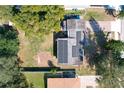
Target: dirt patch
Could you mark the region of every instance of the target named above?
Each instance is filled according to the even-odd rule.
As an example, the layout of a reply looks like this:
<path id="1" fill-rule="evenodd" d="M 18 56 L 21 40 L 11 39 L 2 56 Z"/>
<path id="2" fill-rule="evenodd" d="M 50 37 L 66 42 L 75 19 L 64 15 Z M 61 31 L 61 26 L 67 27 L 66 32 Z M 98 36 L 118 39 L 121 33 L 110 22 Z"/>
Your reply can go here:
<path id="1" fill-rule="evenodd" d="M 55 59 L 51 54 L 50 52 L 41 52 L 39 53 L 38 53 L 37 57 L 36 55 L 37 65 L 40 67 L 55 67 L 57 64 Z"/>

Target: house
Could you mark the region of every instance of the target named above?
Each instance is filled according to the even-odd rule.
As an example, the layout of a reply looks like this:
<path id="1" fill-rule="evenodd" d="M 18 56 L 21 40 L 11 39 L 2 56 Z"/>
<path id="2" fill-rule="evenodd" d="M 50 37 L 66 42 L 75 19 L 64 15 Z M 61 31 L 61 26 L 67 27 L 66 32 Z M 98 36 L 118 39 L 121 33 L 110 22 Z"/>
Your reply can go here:
<path id="1" fill-rule="evenodd" d="M 124 19 L 116 19 L 116 20 L 111 22 L 111 32 L 112 32 L 116 33 L 115 40 L 122 40 L 120 41 L 124 42 Z"/>
<path id="2" fill-rule="evenodd" d="M 88 5 L 64 5 L 65 10 L 82 10 L 90 6 Z"/>
<path id="3" fill-rule="evenodd" d="M 47 87 L 50 88 L 94 88 L 98 87 L 98 83 L 97 83 L 96 79 L 100 77 L 98 76 L 79 76 L 75 78 L 48 78 L 47 81 Z"/>
<path id="4" fill-rule="evenodd" d="M 84 10 L 86 8 L 99 8 L 112 9 L 117 10 L 115 11 L 122 10 L 124 7 L 123 5 L 64 5 L 65 10 Z"/>
<path id="5" fill-rule="evenodd" d="M 109 37 L 109 39 L 120 40 L 124 42 L 124 28 L 123 30 L 124 26 L 124 20 L 122 19 L 117 19 L 113 21 L 97 21 L 97 24 L 95 24 L 95 22 L 91 22 L 94 23 L 93 25 L 92 27 L 92 23 L 91 25 L 89 21 L 86 21 L 86 27 L 92 31 L 92 33 L 95 29 L 95 32 L 98 32 L 100 28 L 103 32 L 107 33 L 108 31 L 109 33 L 108 39 Z"/>
<path id="6" fill-rule="evenodd" d="M 65 10 L 83 10 L 87 8 L 104 8 L 105 5 L 64 5 Z"/>
<path id="7" fill-rule="evenodd" d="M 83 19 L 79 19 L 74 18 L 70 19 L 67 19 L 63 20 L 62 25 L 62 32 L 67 34 L 67 37 L 63 38 L 57 38 L 57 54 L 58 62 L 59 64 L 72 65 L 81 65 L 83 61 L 83 57 L 84 53 L 83 47 L 84 33 L 83 33 L 85 30 L 85 23 Z"/>

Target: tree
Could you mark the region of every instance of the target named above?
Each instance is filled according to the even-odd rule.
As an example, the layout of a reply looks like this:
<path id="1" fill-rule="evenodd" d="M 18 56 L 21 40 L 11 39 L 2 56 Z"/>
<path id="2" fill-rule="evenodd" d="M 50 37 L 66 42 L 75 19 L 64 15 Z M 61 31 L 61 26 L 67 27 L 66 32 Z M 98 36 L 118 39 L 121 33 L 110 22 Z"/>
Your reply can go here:
<path id="1" fill-rule="evenodd" d="M 108 42 L 107 42 L 104 48 L 105 48 L 105 53 L 103 53 L 99 55 L 95 58 L 96 60 L 94 61 L 98 62 L 96 64 L 96 70 L 97 74 L 103 76 L 98 80 L 100 87 L 107 87 L 111 88 L 120 87 L 124 87 L 124 80 L 123 82 L 124 73 L 123 69 L 124 65 L 124 60 L 122 59 L 121 58 L 120 53 L 123 49 L 124 51 L 124 43 L 120 41 L 112 40 Z"/>
<path id="2" fill-rule="evenodd" d="M 14 88 L 23 87 L 28 87 L 28 84 L 25 77 L 21 72 L 20 65 L 19 67 L 19 62 L 17 54 L 19 49 L 19 45 L 18 36 L 17 37 L 18 33 L 17 30 L 14 28 L 10 26 L 6 25 L 5 25 L 1 27 L 0 28 L 0 87 L 7 87 L 11 88 L 10 87 Z"/>
<path id="3" fill-rule="evenodd" d="M 0 75 L 1 73 L 0 78 L 0 87 L 4 88 L 2 87 L 15 88 L 28 87 L 28 84 L 26 80 L 25 81 L 25 76 L 19 71 L 21 71 L 19 67 L 17 57 L 15 56 L 11 57 L 1 57 L 0 60 Z"/>
<path id="4" fill-rule="evenodd" d="M 13 6 L 9 6 L 1 5 L 0 8 L 0 21 L 4 23 L 6 21 L 11 20 L 12 14 L 11 13 L 12 9 L 11 11 L 12 7 Z"/>
<path id="5" fill-rule="evenodd" d="M 124 16 L 124 5 L 120 5 L 120 9 L 118 14 L 118 18 L 123 18 Z"/>
<path id="6" fill-rule="evenodd" d="M 109 50 L 116 51 L 120 52 L 124 50 L 124 43 L 122 41 L 118 40 L 111 40 L 107 42 L 104 47 L 105 47 L 105 49 Z"/>
<path id="7" fill-rule="evenodd" d="M 19 48 L 19 42 L 17 34 L 18 36 L 18 34 L 16 30 L 16 29 L 13 28 L 8 26 L 2 26 L 4 27 L 0 27 L 0 56 L 13 56 L 17 55 Z"/>
<path id="8" fill-rule="evenodd" d="M 18 10 L 20 12 L 15 13 L 15 10 L 17 11 L 17 9 L 13 9 L 12 10 L 13 16 L 13 20 L 16 26 L 20 29 L 24 31 L 25 31 L 26 35 L 33 36 L 37 36 L 42 37 L 43 35 L 48 33 L 52 31 L 59 31 L 60 29 L 60 20 L 63 19 L 64 12 L 64 8 L 61 6 L 56 6 L 49 5 L 45 6 L 20 6 L 20 8 Z M 12 7 L 15 8 L 17 7 Z"/>

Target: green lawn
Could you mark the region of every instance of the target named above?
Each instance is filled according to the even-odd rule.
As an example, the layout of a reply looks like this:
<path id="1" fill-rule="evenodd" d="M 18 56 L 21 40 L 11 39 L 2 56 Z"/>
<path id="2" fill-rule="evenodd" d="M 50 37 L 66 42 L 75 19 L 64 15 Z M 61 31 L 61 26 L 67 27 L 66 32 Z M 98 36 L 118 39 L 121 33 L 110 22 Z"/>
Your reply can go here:
<path id="1" fill-rule="evenodd" d="M 85 16 L 84 17 L 85 20 L 89 20 L 91 17 L 91 16 L 97 20 L 104 21 L 109 21 L 114 20 L 114 17 L 111 16 L 106 14 L 104 9 L 102 8 L 87 8 L 86 11 L 87 11 Z"/>
<path id="2" fill-rule="evenodd" d="M 103 21 L 107 20 L 105 21 L 110 21 L 115 19 L 111 16 L 106 14 L 104 9 L 102 8 L 86 8 L 86 15 L 85 13 L 85 10 L 75 10 L 77 11 L 73 10 L 67 10 L 66 9 L 65 14 L 76 14 L 81 15 L 79 16 L 84 16 L 84 18 L 85 20 L 89 20 L 91 17 L 91 16 L 97 20 Z M 85 14 L 85 15 L 85 16 L 83 15 Z"/>
<path id="3" fill-rule="evenodd" d="M 67 10 L 66 9 L 65 14 L 79 14 L 80 15 L 84 14 L 85 11 L 83 10 L 75 10 L 77 11 L 73 10 Z"/>
<path id="4" fill-rule="evenodd" d="M 34 88 L 44 88 L 45 87 L 44 82 L 44 74 L 39 72 L 24 72 L 24 74 L 26 77 L 29 84 L 33 85 Z"/>
<path id="5" fill-rule="evenodd" d="M 85 15 L 84 19 L 88 20 L 92 17 L 91 16 L 96 19 L 99 20 L 105 19 L 103 15 L 101 13 L 94 11 L 87 11 L 86 15 Z"/>
<path id="6" fill-rule="evenodd" d="M 95 69 L 93 69 L 86 67 L 88 68 L 83 67 L 82 68 L 78 69 L 80 68 L 76 69 L 76 73 L 79 75 L 95 75 Z"/>
<path id="7" fill-rule="evenodd" d="M 99 12 L 95 11 L 91 11 L 87 10 L 86 15 L 84 17 L 85 20 L 89 20 L 91 16 L 98 20 L 100 20 L 104 18 L 104 16 Z M 83 16 L 84 13 L 85 15 L 85 11 L 81 10 L 83 11 L 79 10 L 74 11 L 76 10 L 67 10 L 66 9 L 65 14 L 77 14 Z"/>

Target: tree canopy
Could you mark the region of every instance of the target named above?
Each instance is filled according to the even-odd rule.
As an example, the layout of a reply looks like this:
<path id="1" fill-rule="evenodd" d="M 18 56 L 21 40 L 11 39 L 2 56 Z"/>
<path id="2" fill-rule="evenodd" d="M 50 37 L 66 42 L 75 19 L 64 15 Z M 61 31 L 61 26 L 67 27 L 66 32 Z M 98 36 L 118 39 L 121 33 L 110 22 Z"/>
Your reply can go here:
<path id="1" fill-rule="evenodd" d="M 110 50 L 116 51 L 120 52 L 124 50 L 124 43 L 122 41 L 118 40 L 110 40 L 110 41 L 106 43 L 105 48 L 105 49 Z"/>
<path id="2" fill-rule="evenodd" d="M 8 88 L 17 88 L 28 87 L 28 84 L 26 80 L 25 81 L 25 77 L 20 71 L 20 67 L 19 69 L 18 61 L 16 56 L 12 56 L 14 57 L 1 57 L 0 60 L 0 87 L 5 88 L 3 87 Z"/>
<path id="3" fill-rule="evenodd" d="M 96 56 L 95 60 L 96 62 L 96 70 L 97 74 L 102 76 L 98 81 L 100 85 L 100 87 L 115 88 L 120 87 L 124 87 L 124 84 L 122 76 L 123 78 L 124 76 L 124 68 L 123 70 L 124 64 L 124 60 L 121 58 L 120 53 L 123 49 L 124 51 L 124 43 L 120 41 L 112 40 L 108 42 L 107 42 L 104 48 L 105 48 L 105 52 Z"/>
<path id="4" fill-rule="evenodd" d="M 18 36 L 16 29 L 13 28 L 8 26 L 3 26 L 5 27 L 0 27 L 0 56 L 13 56 L 17 55 L 19 48 L 19 42 L 18 38 L 17 34 Z"/>
<path id="5" fill-rule="evenodd" d="M 64 10 L 63 6 L 59 6 L 53 5 L 55 6 L 49 5 L 45 6 L 41 5 L 42 6 L 21 6 L 18 8 L 15 6 L 14 5 L 12 10 L 13 16 L 13 20 L 16 26 L 21 30 L 25 31 L 26 33 L 26 35 L 29 35 L 34 36 L 32 35 L 43 36 L 41 35 L 46 34 L 52 31 L 59 31 L 60 29 L 60 20 L 63 19 L 64 11 Z"/>
<path id="6" fill-rule="evenodd" d="M 10 26 L 4 25 L 5 26 L 1 26 L 0 29 L 0 87 L 6 87 L 10 88 L 10 87 L 14 88 L 21 87 L 28 87 L 28 84 L 26 80 L 24 75 L 21 72 L 21 70 L 19 66 L 19 61 L 17 55 L 19 48 L 18 34 L 16 29 Z"/>
<path id="7" fill-rule="evenodd" d="M 3 23 L 6 21 L 11 20 L 12 15 L 11 10 L 12 12 L 12 6 L 8 6 L 2 5 L 0 7 L 0 22 L 4 22 Z"/>

